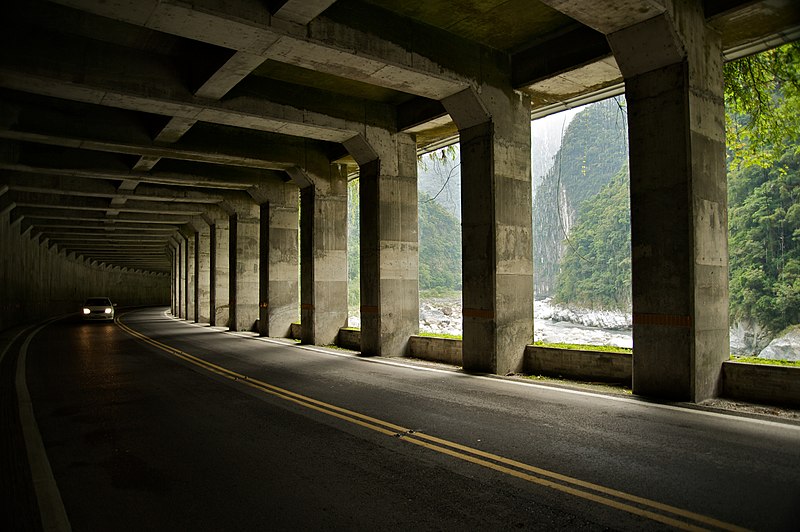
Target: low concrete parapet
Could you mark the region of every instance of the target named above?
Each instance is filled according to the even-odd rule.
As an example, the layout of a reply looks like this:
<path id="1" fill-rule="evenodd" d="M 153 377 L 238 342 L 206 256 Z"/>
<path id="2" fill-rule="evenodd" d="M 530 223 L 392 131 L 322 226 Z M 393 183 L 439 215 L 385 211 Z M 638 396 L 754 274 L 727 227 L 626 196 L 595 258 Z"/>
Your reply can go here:
<path id="1" fill-rule="evenodd" d="M 462 349 L 462 341 L 457 339 L 422 336 L 411 336 L 409 339 L 407 356 L 424 360 L 439 362 L 460 366 L 463 366 Z"/>
<path id="2" fill-rule="evenodd" d="M 794 407 L 800 407 L 800 367 L 745 363 L 732 361 L 724 361 L 722 369 L 722 395 L 726 398 L 751 402 Z"/>
<path id="3" fill-rule="evenodd" d="M 529 345 L 526 347 L 523 368 L 526 373 L 538 375 L 557 376 L 582 380 L 621 383 L 630 385 L 632 380 L 632 353 L 626 353 L 608 352 L 554 348 Z"/>
<path id="4" fill-rule="evenodd" d="M 361 331 L 357 329 L 347 328 L 340 328 L 337 339 L 337 345 L 342 348 L 357 351 L 361 351 Z"/>

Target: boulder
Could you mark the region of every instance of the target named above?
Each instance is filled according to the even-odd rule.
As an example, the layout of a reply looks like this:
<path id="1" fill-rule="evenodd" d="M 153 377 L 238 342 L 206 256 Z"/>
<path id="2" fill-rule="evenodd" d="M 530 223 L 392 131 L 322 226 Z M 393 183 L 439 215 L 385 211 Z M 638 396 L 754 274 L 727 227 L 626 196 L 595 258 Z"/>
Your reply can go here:
<path id="1" fill-rule="evenodd" d="M 776 360 L 800 361 L 800 325 L 795 325 L 782 333 L 774 339 L 759 353 L 758 357 L 761 358 Z"/>

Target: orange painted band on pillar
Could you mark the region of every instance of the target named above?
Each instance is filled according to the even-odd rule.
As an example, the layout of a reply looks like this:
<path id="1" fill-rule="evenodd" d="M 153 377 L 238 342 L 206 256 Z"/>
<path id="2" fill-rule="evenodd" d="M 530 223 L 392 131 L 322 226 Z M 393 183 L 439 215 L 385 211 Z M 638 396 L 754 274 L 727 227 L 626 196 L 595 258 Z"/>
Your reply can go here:
<path id="1" fill-rule="evenodd" d="M 463 308 L 463 316 L 473 318 L 494 319 L 494 312 L 491 310 L 477 309 L 473 309 Z"/>
<path id="2" fill-rule="evenodd" d="M 690 328 L 692 325 L 692 321 L 691 316 L 662 314 L 657 314 L 639 313 L 633 315 L 633 325 L 649 325 L 658 326 L 677 327 Z"/>

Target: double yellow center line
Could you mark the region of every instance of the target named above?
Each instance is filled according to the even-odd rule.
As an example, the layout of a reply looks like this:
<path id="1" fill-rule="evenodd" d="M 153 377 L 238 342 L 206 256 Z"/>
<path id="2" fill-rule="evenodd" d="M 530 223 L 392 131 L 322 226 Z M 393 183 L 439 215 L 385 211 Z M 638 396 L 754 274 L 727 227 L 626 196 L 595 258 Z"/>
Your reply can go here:
<path id="1" fill-rule="evenodd" d="M 118 325 L 127 333 L 146 343 L 202 369 L 248 387 L 321 413 L 412 444 L 564 493 L 684 530 L 701 530 L 714 529 L 734 531 L 742 531 L 746 529 L 700 514 L 596 484 L 557 473 L 430 435 L 293 392 L 247 376 L 209 362 L 151 338 L 132 329 L 117 319 Z"/>

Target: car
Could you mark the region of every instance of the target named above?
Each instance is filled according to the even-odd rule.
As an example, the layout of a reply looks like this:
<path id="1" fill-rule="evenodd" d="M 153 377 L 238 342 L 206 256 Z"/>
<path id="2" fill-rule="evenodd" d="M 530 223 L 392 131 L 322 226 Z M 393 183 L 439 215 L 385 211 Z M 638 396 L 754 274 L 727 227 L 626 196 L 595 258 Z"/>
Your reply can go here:
<path id="1" fill-rule="evenodd" d="M 101 297 L 91 297 L 87 298 L 82 308 L 82 316 L 83 320 L 90 321 L 99 320 L 110 321 L 114 320 L 116 304 L 112 303 L 108 297 Z"/>

